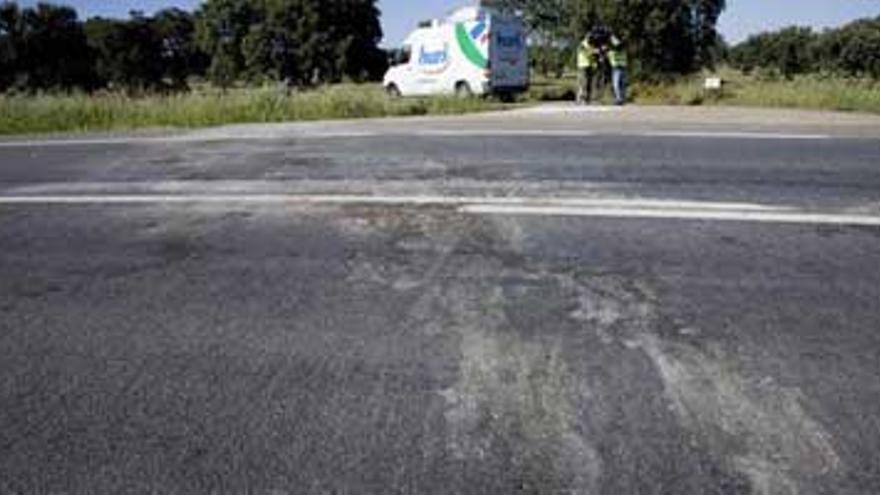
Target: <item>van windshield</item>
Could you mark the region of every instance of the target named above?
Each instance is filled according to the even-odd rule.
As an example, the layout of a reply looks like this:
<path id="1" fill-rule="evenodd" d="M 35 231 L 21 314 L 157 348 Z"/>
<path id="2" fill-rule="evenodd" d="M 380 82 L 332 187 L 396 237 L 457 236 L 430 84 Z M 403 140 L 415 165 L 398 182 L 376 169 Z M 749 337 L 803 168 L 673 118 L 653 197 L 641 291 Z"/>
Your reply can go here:
<path id="1" fill-rule="evenodd" d="M 412 53 L 412 45 L 405 45 L 399 50 L 397 64 L 400 65 L 405 65 L 409 64 L 411 59 Z"/>

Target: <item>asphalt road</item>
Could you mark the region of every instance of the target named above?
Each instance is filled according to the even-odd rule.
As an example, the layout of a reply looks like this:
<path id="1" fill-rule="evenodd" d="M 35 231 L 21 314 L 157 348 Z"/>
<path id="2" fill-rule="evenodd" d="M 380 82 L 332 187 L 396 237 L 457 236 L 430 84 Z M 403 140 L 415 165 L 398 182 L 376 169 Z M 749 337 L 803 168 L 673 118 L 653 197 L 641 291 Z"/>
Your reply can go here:
<path id="1" fill-rule="evenodd" d="M 746 110 L 608 109 L 548 108 L 472 117 L 239 127 L 180 133 L 0 141 L 0 493 L 464 493 L 873 494 L 880 488 L 880 119 L 854 115 Z"/>

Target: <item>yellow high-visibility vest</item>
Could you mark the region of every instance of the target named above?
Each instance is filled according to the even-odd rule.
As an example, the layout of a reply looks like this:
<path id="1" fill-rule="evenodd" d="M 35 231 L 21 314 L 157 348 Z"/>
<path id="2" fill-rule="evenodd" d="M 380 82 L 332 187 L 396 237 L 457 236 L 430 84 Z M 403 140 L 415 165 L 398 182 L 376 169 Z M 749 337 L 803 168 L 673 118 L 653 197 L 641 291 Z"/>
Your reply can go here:
<path id="1" fill-rule="evenodd" d="M 611 48 L 608 53 L 608 57 L 610 65 L 615 68 L 626 68 L 628 64 L 628 61 L 626 53 L 623 49 L 619 48 Z"/>
<path id="2" fill-rule="evenodd" d="M 597 65 L 596 60 L 596 50 L 588 40 L 583 40 L 578 48 L 577 59 L 577 65 L 579 69 L 593 68 Z"/>

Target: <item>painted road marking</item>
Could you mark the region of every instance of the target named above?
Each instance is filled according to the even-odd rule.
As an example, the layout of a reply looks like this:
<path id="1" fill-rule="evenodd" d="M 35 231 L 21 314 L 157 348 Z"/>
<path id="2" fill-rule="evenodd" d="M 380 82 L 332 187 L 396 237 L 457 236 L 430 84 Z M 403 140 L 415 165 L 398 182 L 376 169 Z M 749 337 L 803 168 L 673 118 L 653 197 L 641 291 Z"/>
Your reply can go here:
<path id="1" fill-rule="evenodd" d="M 440 206 L 492 205 L 497 206 L 553 206 L 599 208 L 622 208 L 629 207 L 659 209 L 763 211 L 788 211 L 787 207 L 761 204 L 641 199 L 541 197 L 432 196 L 320 194 L 102 194 L 68 195 L 0 195 L 0 204 L 113 204 L 136 203 L 257 203 L 274 204 L 278 203 L 391 205 Z"/>
<path id="2" fill-rule="evenodd" d="M 366 138 L 379 136 L 373 131 L 311 131 L 306 133 L 294 132 L 283 134 L 249 134 L 245 133 L 237 134 L 231 131 L 227 133 L 205 135 L 184 135 L 157 137 L 131 137 L 109 138 L 59 139 L 8 141 L 0 141 L 0 148 L 28 148 L 78 146 L 128 145 L 143 144 L 187 144 L 210 143 L 230 141 L 279 141 L 291 139 L 307 139 Z"/>
<path id="3" fill-rule="evenodd" d="M 680 131 L 676 130 L 640 131 L 603 131 L 551 129 L 424 129 L 405 131 L 358 131 L 352 130 L 328 131 L 295 131 L 283 134 L 272 133 L 260 134 L 230 132 L 221 134 L 154 137 L 136 137 L 0 141 L 0 148 L 27 148 L 132 145 L 144 144 L 149 145 L 189 144 L 243 141 L 281 141 L 295 139 L 336 139 L 398 137 L 426 138 L 435 137 L 441 138 L 494 137 L 557 137 L 561 138 L 618 137 L 716 139 L 767 140 L 825 140 L 832 139 L 831 135 L 813 134 L 710 131 Z"/>
<path id="4" fill-rule="evenodd" d="M 428 137 L 628 137 L 661 138 L 723 139 L 764 140 L 824 140 L 831 139 L 830 135 L 813 134 L 771 133 L 715 131 L 606 131 L 570 130 L 526 129 L 518 130 L 512 129 L 510 130 L 432 130 L 416 131 L 414 135 Z"/>
<path id="5" fill-rule="evenodd" d="M 519 113 L 534 114 L 568 114 L 591 113 L 610 113 L 621 112 L 625 109 L 623 107 L 602 105 L 544 105 L 540 106 L 518 110 Z"/>
<path id="6" fill-rule="evenodd" d="M 478 129 L 470 130 L 462 129 L 458 130 L 452 129 L 430 129 L 426 130 L 420 130 L 410 134 L 423 137 L 591 137 L 600 135 L 599 133 L 587 130 L 558 130 L 536 129 L 511 129 L 507 130 L 501 129 Z"/>
<path id="7" fill-rule="evenodd" d="M 634 136 L 656 138 L 689 138 L 712 139 L 732 139 L 755 140 L 827 140 L 832 138 L 828 135 L 818 134 L 769 133 L 752 132 L 702 131 L 647 131 L 643 132 L 636 132 L 629 135 Z"/>
<path id="8" fill-rule="evenodd" d="M 396 207 L 419 206 L 454 207 L 459 213 L 485 215 L 569 216 L 641 219 L 666 219 L 776 223 L 880 226 L 880 213 L 853 214 L 846 212 L 815 212 L 792 206 L 737 203 L 665 200 L 511 197 L 426 196 L 321 195 L 274 194 L 258 195 L 143 195 L 74 195 L 58 196 L 40 195 L 18 196 L 0 196 L 0 205 L 40 205 L 161 204 L 246 204 L 269 205 L 274 204 L 392 206 Z"/>
<path id="9" fill-rule="evenodd" d="M 463 213 L 482 215 L 578 217 L 589 217 L 635 219 L 695 220 L 704 221 L 722 221 L 756 223 L 775 223 L 825 225 L 880 226 L 880 216 L 827 213 L 813 213 L 801 211 L 742 211 L 670 209 L 625 208 L 554 206 L 475 205 L 460 206 L 459 211 Z"/>

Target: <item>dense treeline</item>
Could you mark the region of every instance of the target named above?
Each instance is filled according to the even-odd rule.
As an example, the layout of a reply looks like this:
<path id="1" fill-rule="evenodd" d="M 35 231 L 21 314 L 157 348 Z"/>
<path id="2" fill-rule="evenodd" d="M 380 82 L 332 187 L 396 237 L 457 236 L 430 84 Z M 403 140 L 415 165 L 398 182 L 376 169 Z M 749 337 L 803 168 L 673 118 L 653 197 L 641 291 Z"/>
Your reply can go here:
<path id="1" fill-rule="evenodd" d="M 220 86 L 226 87 L 239 80 L 257 81 L 282 81 L 294 85 L 307 85 L 346 79 L 363 80 L 380 78 L 386 67 L 386 55 L 377 47 L 382 35 L 376 0 L 207 0 L 194 14 L 178 9 L 163 10 L 151 17 L 135 12 L 126 20 L 98 18 L 81 21 L 73 8 L 46 3 L 23 9 L 14 2 L 0 3 L 0 92 L 12 88 L 23 91 L 116 88 L 132 91 L 172 90 L 186 89 L 191 76 L 204 75 Z"/>
<path id="2" fill-rule="evenodd" d="M 83 27 L 73 9 L 40 4 L 35 8 L 20 10 L 15 3 L 2 3 L 0 7 L 0 90 L 12 85 L 34 89 L 82 87 L 93 88 L 98 84 Z"/>
<path id="3" fill-rule="evenodd" d="M 98 86 L 110 86 L 136 90 L 182 89 L 187 88 L 187 79 L 192 75 L 203 74 L 207 63 L 205 55 L 197 49 L 194 43 L 195 24 L 192 14 L 176 9 L 164 10 L 149 18 L 135 11 L 128 20 L 117 20 L 94 18 L 87 21 L 84 26 Z"/>
<path id="4" fill-rule="evenodd" d="M 745 71 L 760 69 L 769 70 L 789 78 L 799 74 L 819 72 L 848 76 L 880 78 L 880 17 L 873 19 L 859 20 L 837 29 L 815 32 L 807 27 L 791 27 L 776 31 L 753 36 L 730 50 L 730 64 Z"/>
<path id="5" fill-rule="evenodd" d="M 595 26 L 607 26 L 624 40 L 632 57 L 635 72 L 642 77 L 654 78 L 687 73 L 715 63 L 719 58 L 723 45 L 717 32 L 717 22 L 726 5 L 725 0 L 493 0 L 485 3 L 523 12 L 533 43 L 533 60 L 542 72 L 558 71 L 573 60 L 573 48 L 580 39 Z"/>
<path id="6" fill-rule="evenodd" d="M 382 37 L 379 14 L 374 0 L 214 0 L 206 3 L 200 12 L 198 23 L 198 43 L 203 50 L 211 55 L 212 62 L 209 72 L 215 82 L 222 83 L 243 76 L 252 79 L 269 78 L 303 84 L 326 81 L 338 81 L 345 77 L 355 80 L 380 78 L 386 67 L 386 55 L 377 46 Z"/>

